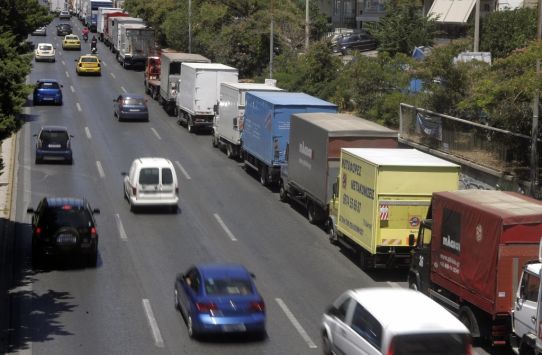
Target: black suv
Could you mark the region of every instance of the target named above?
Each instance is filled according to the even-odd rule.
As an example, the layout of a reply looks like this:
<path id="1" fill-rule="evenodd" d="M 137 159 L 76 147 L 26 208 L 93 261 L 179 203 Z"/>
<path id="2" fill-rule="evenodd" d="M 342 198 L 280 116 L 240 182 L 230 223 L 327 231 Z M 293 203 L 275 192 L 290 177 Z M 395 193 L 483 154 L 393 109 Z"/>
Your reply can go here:
<path id="1" fill-rule="evenodd" d="M 71 139 L 73 136 L 69 134 L 66 127 L 60 126 L 43 126 L 38 134 L 35 134 L 36 140 L 36 156 L 35 161 L 37 165 L 41 163 L 46 159 L 55 160 L 63 160 L 69 164 L 73 164 L 73 159 L 71 145 Z"/>
<path id="2" fill-rule="evenodd" d="M 336 42 L 333 46 L 333 52 L 339 52 L 344 55 L 350 50 L 355 50 L 364 51 L 373 50 L 377 48 L 377 43 L 376 39 L 367 32 L 356 33 L 346 34 L 338 38 Z"/>
<path id="3" fill-rule="evenodd" d="M 69 24 L 60 24 L 58 25 L 57 26 L 57 35 L 59 36 L 63 36 L 67 35 L 72 34 L 72 26 Z"/>
<path id="4" fill-rule="evenodd" d="M 28 208 L 27 212 L 33 214 L 32 221 L 32 246 L 33 258 L 35 261 L 40 260 L 41 256 L 45 254 L 61 254 L 78 253 L 86 255 L 89 266 L 96 266 L 98 253 L 98 235 L 94 218 L 94 214 L 100 214 L 99 209 L 92 209 L 86 199 L 72 198 L 45 197 L 39 203 L 36 209 Z"/>

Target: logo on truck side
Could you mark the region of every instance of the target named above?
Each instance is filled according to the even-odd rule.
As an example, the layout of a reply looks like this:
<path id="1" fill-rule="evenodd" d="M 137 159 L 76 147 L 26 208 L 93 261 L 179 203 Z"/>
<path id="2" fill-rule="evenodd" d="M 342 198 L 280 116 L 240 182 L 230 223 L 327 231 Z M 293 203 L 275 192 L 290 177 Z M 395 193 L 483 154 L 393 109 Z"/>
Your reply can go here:
<path id="1" fill-rule="evenodd" d="M 459 255 L 461 250 L 461 213 L 450 208 L 444 208 L 442 212 L 442 216 L 441 220 L 442 226 L 442 246 L 449 251 Z"/>
<path id="2" fill-rule="evenodd" d="M 309 147 L 305 145 L 304 141 L 302 141 L 299 145 L 299 153 L 312 160 L 313 158 L 313 150 Z"/>
<path id="3" fill-rule="evenodd" d="M 444 237 L 443 235 L 443 242 L 442 240 L 443 245 L 456 251 L 459 253 L 460 251 L 460 243 L 452 239 L 453 238 L 449 235 L 445 235 Z"/>

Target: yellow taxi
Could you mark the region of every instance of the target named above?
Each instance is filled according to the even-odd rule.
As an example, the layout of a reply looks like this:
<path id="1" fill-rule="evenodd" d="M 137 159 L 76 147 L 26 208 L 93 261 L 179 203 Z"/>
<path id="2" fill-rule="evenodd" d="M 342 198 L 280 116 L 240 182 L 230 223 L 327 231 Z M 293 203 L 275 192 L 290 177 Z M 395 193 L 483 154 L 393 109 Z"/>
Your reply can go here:
<path id="1" fill-rule="evenodd" d="M 65 49 L 75 49 L 80 50 L 81 48 L 81 44 L 78 36 L 73 34 L 70 34 L 65 36 L 62 44 L 62 48 Z"/>
<path id="2" fill-rule="evenodd" d="M 100 59 L 95 55 L 89 54 L 87 55 L 83 55 L 78 58 L 80 59 L 75 59 L 76 63 L 76 71 L 78 75 L 89 74 L 101 75 L 101 64 Z"/>

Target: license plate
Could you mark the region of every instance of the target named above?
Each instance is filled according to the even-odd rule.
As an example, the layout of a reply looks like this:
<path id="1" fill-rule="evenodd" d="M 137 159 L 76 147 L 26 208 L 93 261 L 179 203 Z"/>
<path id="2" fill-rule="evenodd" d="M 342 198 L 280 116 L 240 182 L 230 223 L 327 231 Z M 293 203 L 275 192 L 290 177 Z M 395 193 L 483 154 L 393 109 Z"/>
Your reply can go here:
<path id="1" fill-rule="evenodd" d="M 51 101 L 55 99 L 48 97 L 44 97 L 43 100 L 47 101 Z"/>
<path id="2" fill-rule="evenodd" d="M 230 325 L 224 325 L 222 326 L 222 330 L 226 332 L 242 332 L 246 331 L 246 328 L 244 324 L 232 324 Z"/>
<path id="3" fill-rule="evenodd" d="M 59 144 L 49 144 L 48 147 L 51 148 L 59 148 L 62 146 Z"/>
<path id="4" fill-rule="evenodd" d="M 137 109 L 129 109 L 130 112 L 138 112 L 141 110 Z"/>

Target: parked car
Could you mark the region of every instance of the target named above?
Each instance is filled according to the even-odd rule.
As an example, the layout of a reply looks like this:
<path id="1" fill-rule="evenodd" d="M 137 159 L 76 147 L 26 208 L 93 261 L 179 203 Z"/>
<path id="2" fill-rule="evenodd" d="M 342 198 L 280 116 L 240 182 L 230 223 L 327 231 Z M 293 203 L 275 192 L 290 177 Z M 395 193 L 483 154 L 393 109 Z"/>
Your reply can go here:
<path id="1" fill-rule="evenodd" d="M 38 80 L 33 92 L 33 101 L 34 105 L 38 105 L 44 103 L 51 103 L 59 105 L 62 105 L 63 101 L 63 97 L 61 88 L 63 87 L 57 80 L 51 79 L 41 79 Z"/>
<path id="2" fill-rule="evenodd" d="M 132 162 L 129 173 L 123 172 L 124 180 L 124 195 L 130 205 L 130 210 L 133 211 L 139 207 L 156 206 L 164 206 L 169 208 L 173 213 L 177 213 L 179 196 L 178 195 L 179 189 L 177 176 L 173 165 L 170 160 L 164 158 L 148 157 L 136 159 Z"/>
<path id="3" fill-rule="evenodd" d="M 76 65 L 76 73 L 79 75 L 88 74 L 92 74 L 100 76 L 101 74 L 101 61 L 96 55 L 88 54 L 80 56 L 78 59 L 75 59 Z"/>
<path id="4" fill-rule="evenodd" d="M 71 139 L 73 136 L 69 134 L 67 128 L 62 126 L 43 126 L 38 134 L 33 135 L 36 137 L 36 154 L 35 161 L 37 165 L 45 160 L 62 161 L 66 162 L 69 164 L 73 164 L 73 159 L 71 145 Z"/>
<path id="5" fill-rule="evenodd" d="M 375 38 L 367 32 L 356 33 L 346 34 L 336 39 L 336 43 L 332 47 L 333 52 L 338 53 L 345 54 L 349 51 L 354 50 L 364 51 L 373 50 L 377 48 L 377 42 Z"/>
<path id="6" fill-rule="evenodd" d="M 34 52 L 35 56 L 35 60 L 36 62 L 40 61 L 44 61 L 55 62 L 55 50 L 52 44 L 50 43 L 38 43 Z"/>
<path id="7" fill-rule="evenodd" d="M 149 121 L 149 115 L 146 98 L 140 94 L 125 93 L 120 95 L 115 99 L 114 98 L 113 103 L 114 116 L 118 118 L 119 121 L 126 120 L 138 120 Z"/>
<path id="8" fill-rule="evenodd" d="M 190 267 L 184 274 L 177 275 L 174 288 L 175 306 L 181 313 L 186 322 L 189 336 L 195 338 L 199 335 L 207 333 L 253 333 L 261 337 L 265 336 L 266 313 L 264 300 L 257 290 L 253 281 L 253 277 L 244 266 L 235 264 L 201 264 Z"/>
<path id="9" fill-rule="evenodd" d="M 31 34 L 31 35 L 36 36 L 46 36 L 47 29 L 45 25 L 34 30 Z"/>
<path id="10" fill-rule="evenodd" d="M 72 27 L 71 25 L 66 23 L 62 23 L 62 24 L 57 25 L 57 35 L 59 36 L 63 36 L 67 35 L 72 34 Z"/>
<path id="11" fill-rule="evenodd" d="M 78 36 L 74 34 L 70 34 L 65 36 L 63 40 L 62 47 L 64 49 L 71 49 L 80 50 L 81 48 L 81 44 L 80 40 Z"/>
<path id="12" fill-rule="evenodd" d="M 61 11 L 59 15 L 59 19 L 70 19 L 71 17 L 70 12 L 65 10 Z"/>
<path id="13" fill-rule="evenodd" d="M 32 257 L 34 261 L 40 261 L 43 255 L 64 255 L 76 253 L 87 257 L 87 261 L 90 266 L 96 266 L 98 255 L 98 235 L 94 215 L 100 213 L 100 209 L 93 209 L 85 199 L 78 198 L 46 197 L 41 200 L 36 208 L 28 208 L 27 212 L 32 214 Z"/>
<path id="14" fill-rule="evenodd" d="M 359 355 L 363 354 L 424 355 L 472 355 L 471 336 L 466 326 L 447 310 L 431 299 L 420 292 L 411 289 L 389 288 L 368 288 L 347 291 L 337 298 L 323 315 L 321 332 L 323 343 L 323 353 L 330 354 Z"/>

